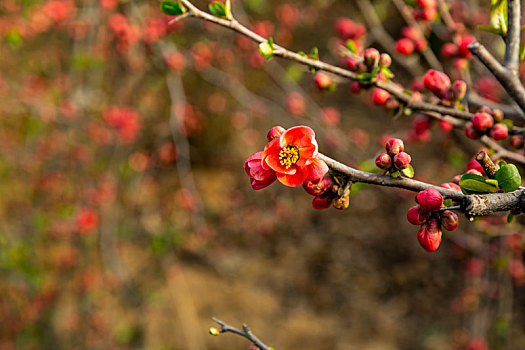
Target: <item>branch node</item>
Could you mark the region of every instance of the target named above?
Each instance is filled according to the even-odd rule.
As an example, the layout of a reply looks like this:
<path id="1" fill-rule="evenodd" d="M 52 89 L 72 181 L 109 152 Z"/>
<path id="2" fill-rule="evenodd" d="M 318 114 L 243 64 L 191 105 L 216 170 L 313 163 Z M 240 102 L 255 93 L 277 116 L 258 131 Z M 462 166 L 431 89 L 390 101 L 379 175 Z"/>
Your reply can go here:
<path id="1" fill-rule="evenodd" d="M 476 154 L 475 158 L 482 167 L 484 171 L 489 178 L 494 178 L 498 170 L 497 167 L 485 151 L 481 151 Z"/>

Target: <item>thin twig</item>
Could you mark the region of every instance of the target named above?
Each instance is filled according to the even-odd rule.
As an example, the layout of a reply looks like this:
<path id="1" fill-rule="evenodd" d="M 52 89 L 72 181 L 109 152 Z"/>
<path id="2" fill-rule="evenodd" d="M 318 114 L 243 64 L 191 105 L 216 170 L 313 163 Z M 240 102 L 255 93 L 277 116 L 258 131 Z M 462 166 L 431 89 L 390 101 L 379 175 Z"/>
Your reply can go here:
<path id="1" fill-rule="evenodd" d="M 525 112 L 525 89 L 521 83 L 517 75 L 513 74 L 512 71 L 506 68 L 498 62 L 494 56 L 481 44 L 477 41 L 475 41 L 468 47 L 472 54 L 476 56 L 496 78 L 501 84 L 510 97 L 518 104 L 521 109 Z"/>
<path id="2" fill-rule="evenodd" d="M 240 330 L 227 324 L 224 322 L 214 317 L 213 316 L 213 320 L 220 325 L 220 333 L 224 333 L 228 332 L 236 334 L 245 338 L 249 340 L 261 350 L 271 350 L 271 348 L 266 345 L 253 334 L 247 325 L 243 324 L 242 329 L 244 330 Z"/>
<path id="3" fill-rule="evenodd" d="M 506 45 L 504 58 L 505 66 L 510 70 L 516 75 L 518 70 L 519 62 L 520 30 L 521 32 L 520 20 L 521 16 L 520 9 L 520 0 L 507 0 L 508 16 L 508 28 L 505 40 Z"/>

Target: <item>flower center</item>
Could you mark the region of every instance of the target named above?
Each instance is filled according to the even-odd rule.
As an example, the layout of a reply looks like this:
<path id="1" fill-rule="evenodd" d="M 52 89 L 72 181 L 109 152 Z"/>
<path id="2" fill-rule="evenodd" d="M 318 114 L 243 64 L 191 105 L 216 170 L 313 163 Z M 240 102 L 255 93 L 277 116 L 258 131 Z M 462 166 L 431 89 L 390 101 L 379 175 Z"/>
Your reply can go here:
<path id="1" fill-rule="evenodd" d="M 300 159 L 299 150 L 296 146 L 288 145 L 279 152 L 279 156 L 280 164 L 283 165 L 287 169 L 291 167 L 293 165 Z"/>

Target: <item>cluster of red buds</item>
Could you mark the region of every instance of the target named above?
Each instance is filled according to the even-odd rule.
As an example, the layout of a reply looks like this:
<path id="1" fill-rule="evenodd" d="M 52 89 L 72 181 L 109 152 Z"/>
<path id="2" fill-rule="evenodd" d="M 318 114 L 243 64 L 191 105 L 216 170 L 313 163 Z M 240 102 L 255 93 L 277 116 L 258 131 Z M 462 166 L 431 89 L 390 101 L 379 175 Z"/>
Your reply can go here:
<path id="1" fill-rule="evenodd" d="M 430 69 L 426 72 L 423 78 L 423 81 L 425 88 L 432 92 L 437 97 L 441 100 L 440 103 L 446 106 L 450 106 L 458 104 L 465 96 L 467 89 L 466 83 L 462 80 L 457 80 L 452 83 L 449 77 L 445 73 Z"/>
<path id="2" fill-rule="evenodd" d="M 388 140 L 385 146 L 386 152 L 381 154 L 376 158 L 375 162 L 376 166 L 380 168 L 385 170 L 385 173 L 394 174 L 399 171 L 405 170 L 410 167 L 411 157 L 408 153 L 404 152 L 404 144 L 402 140 L 397 138 L 393 138 Z"/>
<path id="3" fill-rule="evenodd" d="M 417 194 L 416 198 L 417 206 L 411 207 L 407 213 L 407 218 L 410 223 L 414 225 L 420 226 L 417 235 L 418 240 L 421 246 L 428 252 L 432 252 L 438 249 L 441 242 L 442 234 L 442 229 L 449 231 L 455 230 L 458 225 L 458 217 L 453 211 L 440 209 L 445 208 L 442 195 L 435 188 L 429 188 Z"/>
<path id="4" fill-rule="evenodd" d="M 411 129 L 407 132 L 405 137 L 410 141 L 418 141 L 424 143 L 429 142 L 432 136 L 430 130 L 435 120 L 424 114 L 420 114 L 413 117 L 411 125 Z M 447 121 L 443 120 L 439 120 L 437 124 L 438 124 L 439 128 L 445 132 L 450 132 L 453 128 L 453 124 Z"/>
<path id="5" fill-rule="evenodd" d="M 314 197 L 312 203 L 313 208 L 318 209 L 325 209 L 331 206 L 340 210 L 348 208 L 350 197 L 350 189 L 339 185 L 340 180 L 336 179 L 334 182 L 334 178 L 329 174 L 325 174 L 321 179 L 314 181 L 307 180 L 302 184 L 305 191 Z"/>
<path id="6" fill-rule="evenodd" d="M 366 28 L 363 24 L 355 22 L 348 18 L 339 18 L 336 22 L 335 26 L 338 34 L 343 41 L 349 40 L 353 40 L 357 46 L 361 46 L 361 39 L 365 36 L 366 32 Z"/>
<path id="7" fill-rule="evenodd" d="M 422 34 L 420 30 L 414 27 L 404 27 L 401 34 L 402 38 L 397 41 L 395 47 L 397 52 L 403 55 L 410 55 L 415 51 L 420 52 L 424 51 L 428 47 L 428 43 Z"/>
<path id="8" fill-rule="evenodd" d="M 428 21 L 434 21 L 437 16 L 437 4 L 436 0 L 417 0 L 417 5 L 414 10 L 414 18 L 419 20 Z"/>
<path id="9" fill-rule="evenodd" d="M 504 116 L 502 111 L 498 109 L 491 110 L 489 107 L 482 107 L 474 116 L 471 122 L 466 125 L 465 132 L 466 136 L 471 139 L 479 139 L 482 135 L 487 134 L 495 140 L 497 141 L 504 140 L 508 135 L 508 128 L 507 121 L 504 121 Z"/>
<path id="10" fill-rule="evenodd" d="M 381 81 L 386 81 L 392 77 L 385 75 L 386 69 L 391 66 L 392 60 L 391 56 L 386 53 L 380 53 L 376 48 L 369 48 L 360 53 L 344 57 L 344 65 L 350 70 L 360 75 L 364 79 L 357 79 L 352 82 L 351 87 L 351 91 L 355 93 L 361 92 L 362 90 L 370 87 L 372 83 L 378 80 Z"/>
<path id="11" fill-rule="evenodd" d="M 465 69 L 468 64 L 468 60 L 473 56 L 468 48 L 469 45 L 476 40 L 474 36 L 467 34 L 469 35 L 464 35 L 457 38 L 454 43 L 447 43 L 442 46 L 441 51 L 441 56 L 445 59 L 454 59 L 453 66 L 458 69 Z"/>

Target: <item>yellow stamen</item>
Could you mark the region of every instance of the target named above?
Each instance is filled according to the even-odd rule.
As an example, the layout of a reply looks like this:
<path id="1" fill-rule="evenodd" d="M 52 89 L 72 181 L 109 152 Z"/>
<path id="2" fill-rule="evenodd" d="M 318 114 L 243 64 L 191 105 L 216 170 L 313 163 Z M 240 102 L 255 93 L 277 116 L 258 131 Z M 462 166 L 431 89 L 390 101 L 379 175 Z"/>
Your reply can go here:
<path id="1" fill-rule="evenodd" d="M 299 150 L 296 146 L 288 145 L 279 152 L 279 156 L 280 164 L 283 165 L 287 169 L 291 167 L 293 165 L 300 159 Z"/>

